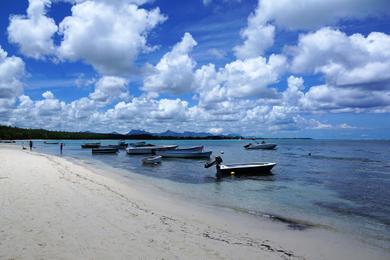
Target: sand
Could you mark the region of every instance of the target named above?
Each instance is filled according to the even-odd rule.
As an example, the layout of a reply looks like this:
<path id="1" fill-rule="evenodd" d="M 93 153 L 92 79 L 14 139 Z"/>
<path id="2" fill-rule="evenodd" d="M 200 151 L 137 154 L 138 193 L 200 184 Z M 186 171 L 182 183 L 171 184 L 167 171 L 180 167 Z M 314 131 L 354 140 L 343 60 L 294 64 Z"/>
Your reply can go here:
<path id="1" fill-rule="evenodd" d="M 0 259 L 389 259 L 389 253 L 325 230 L 289 231 L 285 226 L 244 216 L 233 215 L 210 208 L 197 206 L 173 198 L 153 190 L 147 184 L 141 185 L 101 169 L 94 170 L 82 164 L 59 157 L 21 150 L 18 146 L 0 145 Z"/>

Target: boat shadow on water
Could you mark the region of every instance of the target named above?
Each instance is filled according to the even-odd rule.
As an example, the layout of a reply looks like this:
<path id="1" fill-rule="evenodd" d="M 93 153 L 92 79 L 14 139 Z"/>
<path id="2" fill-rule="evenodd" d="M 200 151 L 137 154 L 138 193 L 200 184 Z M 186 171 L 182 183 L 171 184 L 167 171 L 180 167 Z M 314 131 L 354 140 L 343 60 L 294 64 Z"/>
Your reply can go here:
<path id="1" fill-rule="evenodd" d="M 224 177 L 218 176 L 206 176 L 204 179 L 208 182 L 222 183 L 223 182 L 243 181 L 252 181 L 271 182 L 276 181 L 276 176 L 272 173 L 268 173 L 270 174 L 262 175 L 247 175 L 233 176 L 235 175 L 229 176 L 222 176 Z"/>

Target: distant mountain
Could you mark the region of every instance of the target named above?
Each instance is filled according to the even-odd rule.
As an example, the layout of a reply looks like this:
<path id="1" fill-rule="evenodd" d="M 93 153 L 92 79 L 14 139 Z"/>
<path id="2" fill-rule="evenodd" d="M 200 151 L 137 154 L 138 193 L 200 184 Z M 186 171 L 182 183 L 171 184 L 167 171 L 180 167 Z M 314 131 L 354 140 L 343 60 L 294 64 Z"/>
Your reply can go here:
<path id="1" fill-rule="evenodd" d="M 162 136 L 167 137 L 165 136 L 182 137 L 200 137 L 213 136 L 213 134 L 202 132 L 192 132 L 186 131 L 182 133 L 176 132 L 169 130 L 166 131 L 161 133 L 153 133 L 153 135 L 158 136 Z"/>
<path id="2" fill-rule="evenodd" d="M 144 130 L 134 129 L 130 130 L 127 134 L 128 135 L 152 135 L 152 134 Z"/>
<path id="3" fill-rule="evenodd" d="M 131 129 L 133 130 L 129 131 L 128 135 L 151 135 L 161 137 L 202 137 L 215 136 L 214 134 L 203 132 L 194 132 L 186 131 L 182 133 L 176 132 L 169 130 L 159 133 L 153 133 L 143 130 L 139 130 Z"/>

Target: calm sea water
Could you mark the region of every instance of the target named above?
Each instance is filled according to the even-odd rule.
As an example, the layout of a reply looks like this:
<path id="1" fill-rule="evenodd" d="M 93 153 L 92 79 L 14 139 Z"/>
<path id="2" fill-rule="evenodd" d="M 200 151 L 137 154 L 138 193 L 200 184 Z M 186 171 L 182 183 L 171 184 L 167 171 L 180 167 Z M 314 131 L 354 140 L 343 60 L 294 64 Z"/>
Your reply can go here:
<path id="1" fill-rule="evenodd" d="M 140 175 L 150 177 L 144 179 L 166 191 L 181 197 L 203 203 L 278 220 L 286 223 L 290 228 L 301 229 L 319 226 L 356 236 L 363 240 L 390 250 L 390 141 L 353 141 L 331 140 L 268 140 L 278 144 L 278 150 L 257 150 L 249 151 L 242 148 L 249 141 L 231 140 L 208 140 L 152 141 L 156 144 L 176 144 L 182 146 L 204 145 L 206 150 L 212 150 L 214 155 L 222 155 L 224 162 L 228 163 L 260 161 L 277 163 L 272 176 L 245 178 L 226 178 L 221 181 L 215 178 L 215 168 L 204 169 L 204 160 L 164 159 L 160 166 L 152 167 L 142 166 L 141 159 L 145 156 L 129 156 L 123 150 L 117 155 L 92 155 L 90 150 L 79 148 L 84 141 L 66 140 L 65 145 L 64 156 L 87 160 L 93 163 L 101 162 L 126 171 L 121 171 L 124 176 Z M 55 145 L 48 145 L 36 140 L 35 145 L 39 151 L 59 155 L 59 147 Z M 118 142 L 106 140 L 102 144 L 115 144 Z"/>

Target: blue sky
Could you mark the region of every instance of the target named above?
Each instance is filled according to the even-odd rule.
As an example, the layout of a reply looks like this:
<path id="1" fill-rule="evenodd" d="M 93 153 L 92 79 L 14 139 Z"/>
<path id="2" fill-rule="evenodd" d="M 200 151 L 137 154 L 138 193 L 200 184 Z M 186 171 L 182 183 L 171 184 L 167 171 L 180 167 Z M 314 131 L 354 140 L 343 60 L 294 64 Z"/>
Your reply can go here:
<path id="1" fill-rule="evenodd" d="M 373 139 L 390 138 L 390 2 L 383 0 L 333 0 L 329 1 L 289 0 L 274 1 L 268 0 L 214 0 L 210 1 L 196 0 L 185 1 L 147 0 L 19 0 L 0 2 L 0 123 L 17 126 L 80 131 L 125 132 L 131 129 L 189 131 L 282 137 L 340 138 L 349 139 L 369 138 Z"/>

